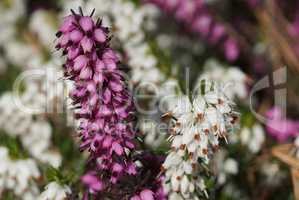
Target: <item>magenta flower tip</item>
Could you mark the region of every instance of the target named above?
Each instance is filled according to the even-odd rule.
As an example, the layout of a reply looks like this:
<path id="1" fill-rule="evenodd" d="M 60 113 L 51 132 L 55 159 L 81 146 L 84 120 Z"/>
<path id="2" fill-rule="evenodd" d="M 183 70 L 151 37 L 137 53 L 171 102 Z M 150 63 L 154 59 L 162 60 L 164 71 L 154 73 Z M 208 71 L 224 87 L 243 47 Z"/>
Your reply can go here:
<path id="1" fill-rule="evenodd" d="M 91 31 L 93 29 L 94 25 L 94 23 L 91 17 L 84 16 L 80 18 L 79 23 L 82 29 L 86 32 Z"/>
<path id="2" fill-rule="evenodd" d="M 154 195 L 153 197 L 154 193 L 150 190 L 147 189 L 143 190 L 140 194 L 141 199 L 144 200 L 154 200 Z"/>

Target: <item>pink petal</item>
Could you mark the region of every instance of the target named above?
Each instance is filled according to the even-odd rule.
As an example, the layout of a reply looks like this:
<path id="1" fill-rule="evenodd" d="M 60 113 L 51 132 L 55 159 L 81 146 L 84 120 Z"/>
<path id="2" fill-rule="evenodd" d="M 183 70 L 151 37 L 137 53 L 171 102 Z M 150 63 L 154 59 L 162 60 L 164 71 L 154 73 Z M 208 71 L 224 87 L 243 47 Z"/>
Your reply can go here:
<path id="1" fill-rule="evenodd" d="M 103 105 L 100 110 L 102 115 L 104 116 L 108 116 L 111 115 L 112 112 L 111 109 L 108 108 L 107 105 Z"/>
<path id="2" fill-rule="evenodd" d="M 123 166 L 117 163 L 116 162 L 113 166 L 113 170 L 112 168 L 113 172 L 115 172 L 119 173 L 123 171 Z"/>
<path id="3" fill-rule="evenodd" d="M 105 66 L 108 70 L 112 70 L 116 69 L 117 66 L 115 61 L 112 59 L 106 59 L 104 60 Z"/>
<path id="4" fill-rule="evenodd" d="M 77 57 L 74 62 L 74 70 L 77 71 L 81 70 L 81 69 L 86 67 L 88 63 L 88 59 L 85 55 L 81 55 Z"/>
<path id="5" fill-rule="evenodd" d="M 68 43 L 70 39 L 69 34 L 67 33 L 65 34 L 63 34 L 59 39 L 58 44 L 62 47 L 66 46 Z"/>
<path id="6" fill-rule="evenodd" d="M 112 138 L 108 136 L 106 137 L 105 138 L 102 145 L 103 145 L 104 148 L 107 148 L 111 146 L 112 142 Z"/>
<path id="7" fill-rule="evenodd" d="M 117 177 L 113 177 L 113 175 L 110 180 L 111 182 L 111 183 L 115 184 L 117 181 Z"/>
<path id="8" fill-rule="evenodd" d="M 96 29 L 94 32 L 94 36 L 95 40 L 102 43 L 106 41 L 106 36 L 103 30 L 101 29 Z"/>
<path id="9" fill-rule="evenodd" d="M 120 82 L 110 81 L 109 84 L 109 86 L 113 91 L 118 92 L 122 91 L 123 89 L 123 87 L 121 83 Z"/>
<path id="10" fill-rule="evenodd" d="M 111 93 L 110 89 L 106 89 L 104 92 L 103 96 L 103 100 L 105 104 L 109 103 L 111 99 Z"/>
<path id="11" fill-rule="evenodd" d="M 112 149 L 116 154 L 120 156 L 121 155 L 123 154 L 123 148 L 119 143 L 115 142 L 113 142 L 112 145 Z"/>
<path id="12" fill-rule="evenodd" d="M 98 59 L 96 62 L 96 71 L 98 72 L 102 72 L 102 71 L 105 67 L 105 65 L 103 61 Z"/>
<path id="13" fill-rule="evenodd" d="M 133 149 L 135 146 L 132 142 L 126 141 L 125 143 L 128 148 Z"/>
<path id="14" fill-rule="evenodd" d="M 104 78 L 102 73 L 96 72 L 95 71 L 93 78 L 93 79 L 95 83 L 99 83 L 103 82 Z"/>
<path id="15" fill-rule="evenodd" d="M 107 49 L 103 54 L 103 58 L 104 60 L 109 59 L 113 59 L 111 60 L 117 61 L 118 59 L 115 53 L 112 49 Z"/>
<path id="16" fill-rule="evenodd" d="M 132 197 L 131 196 L 130 200 L 141 200 L 139 196 L 137 195 L 136 195 Z"/>
<path id="17" fill-rule="evenodd" d="M 134 163 L 130 163 L 127 168 L 127 173 L 131 175 L 135 175 L 137 173 L 136 166 Z"/>
<path id="18" fill-rule="evenodd" d="M 89 38 L 86 36 L 81 40 L 81 45 L 83 49 L 83 50 L 86 54 L 86 52 L 91 52 L 93 45 L 93 41 Z"/>
<path id="19" fill-rule="evenodd" d="M 91 93 L 95 93 L 96 91 L 96 83 L 95 83 L 92 81 L 90 81 L 87 85 L 87 90 Z"/>
<path id="20" fill-rule="evenodd" d="M 69 48 L 68 49 L 68 54 L 67 55 L 68 59 L 72 60 L 76 58 L 78 56 L 79 52 L 79 48 L 75 47 L 71 47 Z"/>
<path id="21" fill-rule="evenodd" d="M 147 189 L 143 190 L 140 194 L 141 200 L 154 200 L 153 192 L 150 190 Z"/>
<path id="22" fill-rule="evenodd" d="M 74 42 L 76 43 L 80 41 L 83 37 L 83 35 L 81 31 L 77 30 L 73 30 L 70 34 L 70 39 Z"/>
<path id="23" fill-rule="evenodd" d="M 97 94 L 95 94 L 90 98 L 89 103 L 91 106 L 95 106 L 99 98 Z"/>
<path id="24" fill-rule="evenodd" d="M 65 17 L 61 26 L 59 30 L 64 33 L 68 32 L 74 29 L 75 27 L 75 25 L 74 25 L 76 22 L 75 17 L 72 15 L 68 15 L 70 16 Z"/>
<path id="25" fill-rule="evenodd" d="M 84 16 L 80 18 L 79 23 L 82 29 L 87 32 L 87 31 L 91 31 L 93 29 L 94 23 L 93 21 L 90 17 Z"/>
<path id="26" fill-rule="evenodd" d="M 92 69 L 91 71 L 90 67 L 86 67 L 82 69 L 81 70 L 79 77 L 82 79 L 90 79 L 92 75 Z"/>

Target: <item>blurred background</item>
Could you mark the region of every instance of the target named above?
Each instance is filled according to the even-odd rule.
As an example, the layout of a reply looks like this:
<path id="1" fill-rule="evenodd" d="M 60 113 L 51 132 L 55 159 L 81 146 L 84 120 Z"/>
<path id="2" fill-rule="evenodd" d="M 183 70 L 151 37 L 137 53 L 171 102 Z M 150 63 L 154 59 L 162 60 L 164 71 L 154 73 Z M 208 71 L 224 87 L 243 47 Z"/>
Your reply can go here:
<path id="1" fill-rule="evenodd" d="M 84 170 L 84 155 L 79 154 L 74 137 L 76 121 L 72 117 L 66 92 L 72 86 L 62 80 L 62 57 L 55 49 L 56 33 L 64 15 L 70 14 L 70 9 L 77 10 L 80 5 L 87 15 L 95 8 L 95 17 L 100 17 L 105 25 L 110 27 L 113 35 L 111 43 L 121 57 L 123 69 L 128 73 L 132 87 L 137 88 L 139 94 L 149 94 L 149 98 L 136 98 L 138 106 L 143 109 L 138 114 L 138 130 L 145 143 L 145 148 L 161 152 L 165 151 L 165 131 L 156 129 L 161 113 L 144 112 L 154 109 L 161 97 L 174 92 L 175 88 L 180 87 L 184 92 L 191 91 L 205 78 L 231 84 L 225 94 L 233 98 L 240 113 L 240 124 L 235 134 L 230 136 L 229 144 L 225 144 L 216 155 L 211 166 L 213 177 L 208 183 L 211 199 L 224 200 L 268 200 L 295 199 L 289 166 L 278 159 L 271 153 L 273 148 L 282 144 L 290 144 L 291 148 L 287 155 L 296 159 L 297 154 L 299 122 L 298 76 L 299 70 L 299 0 L 147 0 L 4 0 L 0 0 L 0 199 L 36 199 L 42 189 L 49 181 L 59 179 L 72 185 L 72 190 L 79 191 L 81 187 L 75 184 Z M 152 88 L 159 88 L 155 93 Z"/>

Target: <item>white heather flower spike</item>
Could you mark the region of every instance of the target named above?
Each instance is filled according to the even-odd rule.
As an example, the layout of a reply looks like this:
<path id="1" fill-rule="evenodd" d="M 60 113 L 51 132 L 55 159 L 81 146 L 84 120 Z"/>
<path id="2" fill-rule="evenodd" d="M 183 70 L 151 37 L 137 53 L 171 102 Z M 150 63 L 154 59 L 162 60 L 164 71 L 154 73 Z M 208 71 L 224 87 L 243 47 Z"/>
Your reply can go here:
<path id="1" fill-rule="evenodd" d="M 200 172 L 207 170 L 204 164 L 208 164 L 213 152 L 218 149 L 219 139 L 224 139 L 227 143 L 227 136 L 233 129 L 236 121 L 237 113 L 233 111 L 233 103 L 227 98 L 222 89 L 216 83 L 205 80 L 201 86 L 202 91 L 194 91 L 196 95 L 192 98 L 185 96 L 178 97 L 168 112 L 172 114 L 171 127 L 170 129 L 172 137 L 170 137 L 171 145 L 171 150 L 164 163 L 163 167 L 165 174 L 164 186 L 169 195 L 169 199 L 199 199 L 197 193 L 207 196 L 206 188 L 203 177 L 199 176 Z"/>

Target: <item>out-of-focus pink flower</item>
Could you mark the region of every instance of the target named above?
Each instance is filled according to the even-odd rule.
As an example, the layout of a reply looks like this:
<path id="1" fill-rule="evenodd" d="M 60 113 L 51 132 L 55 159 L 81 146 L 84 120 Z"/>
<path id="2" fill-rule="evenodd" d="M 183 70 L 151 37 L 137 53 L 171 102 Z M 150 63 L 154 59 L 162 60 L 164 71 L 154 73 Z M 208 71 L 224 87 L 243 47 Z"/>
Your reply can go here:
<path id="1" fill-rule="evenodd" d="M 224 44 L 224 50 L 226 58 L 230 61 L 233 61 L 237 59 L 239 55 L 239 48 L 237 42 L 233 39 L 228 39 Z"/>
<path id="2" fill-rule="evenodd" d="M 229 61 L 234 61 L 238 59 L 240 52 L 240 45 L 237 39 L 232 36 L 229 32 L 226 27 L 223 23 L 218 21 L 215 17 L 209 10 L 205 4 L 204 0 L 145 0 L 145 2 L 149 2 L 154 4 L 161 9 L 169 14 L 174 15 L 175 19 L 184 25 L 184 26 L 189 28 L 190 32 L 192 32 L 199 36 L 203 40 L 208 42 L 209 45 L 220 46 L 220 48 L 225 57 Z"/>
<path id="3" fill-rule="evenodd" d="M 247 0 L 247 4 L 248 3 L 250 7 L 254 8 L 257 7 L 261 0 Z"/>
<path id="4" fill-rule="evenodd" d="M 274 107 L 269 110 L 266 113 L 267 120 L 266 127 L 267 132 L 279 142 L 283 142 L 287 140 L 288 138 L 297 136 L 298 135 L 299 125 L 299 121 L 294 120 L 286 118 L 283 114 L 281 108 L 277 107 Z"/>

